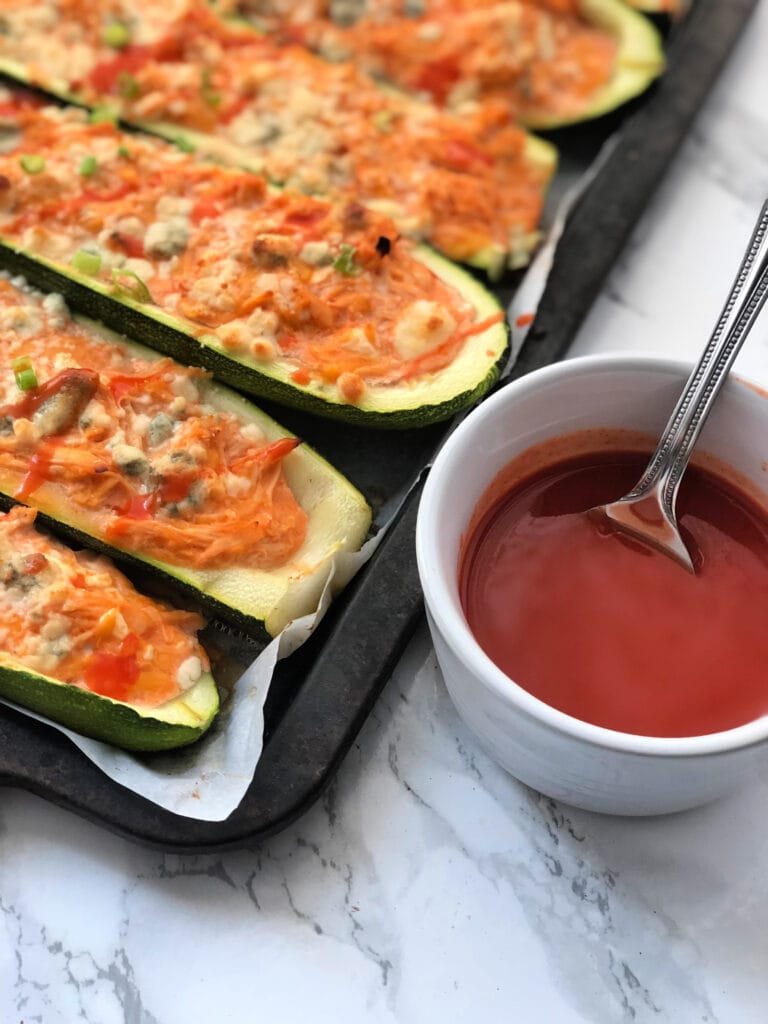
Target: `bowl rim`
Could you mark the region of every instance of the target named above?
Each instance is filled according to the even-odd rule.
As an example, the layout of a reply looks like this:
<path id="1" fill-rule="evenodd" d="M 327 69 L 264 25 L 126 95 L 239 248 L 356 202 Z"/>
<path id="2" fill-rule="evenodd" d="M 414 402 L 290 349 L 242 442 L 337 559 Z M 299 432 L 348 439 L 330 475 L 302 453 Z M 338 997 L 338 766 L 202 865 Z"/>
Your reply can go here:
<path id="1" fill-rule="evenodd" d="M 759 744 L 768 738 L 768 714 L 734 728 L 697 736 L 657 737 L 622 732 L 583 721 L 553 707 L 530 693 L 500 670 L 479 645 L 462 614 L 456 612 L 443 585 L 444 578 L 437 555 L 436 517 L 441 493 L 453 478 L 454 461 L 467 438 L 477 433 L 499 408 L 541 385 L 563 377 L 589 375 L 598 370 L 639 372 L 661 370 L 680 377 L 682 383 L 690 373 L 694 362 L 657 354 L 609 353 L 586 355 L 563 360 L 530 372 L 505 385 L 475 408 L 449 435 L 431 465 L 421 497 L 416 525 L 416 552 L 418 569 L 426 605 L 444 641 L 467 670 L 473 686 L 479 685 L 501 701 L 553 731 L 596 747 L 622 753 L 682 759 L 705 755 L 724 755 Z M 726 386 L 765 392 L 760 383 L 732 372 Z"/>

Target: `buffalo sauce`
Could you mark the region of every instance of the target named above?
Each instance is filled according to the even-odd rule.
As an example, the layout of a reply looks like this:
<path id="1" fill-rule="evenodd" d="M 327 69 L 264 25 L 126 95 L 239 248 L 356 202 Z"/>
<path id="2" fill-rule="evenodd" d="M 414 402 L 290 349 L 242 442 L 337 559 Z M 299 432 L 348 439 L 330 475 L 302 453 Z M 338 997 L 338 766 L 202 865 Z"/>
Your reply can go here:
<path id="1" fill-rule="evenodd" d="M 482 501 L 465 543 L 460 564 L 460 596 L 467 621 L 480 646 L 507 676 L 542 701 L 583 721 L 627 733 L 663 737 L 704 735 L 741 725 L 768 713 L 768 517 L 755 498 L 711 470 L 690 465 L 681 484 L 677 507 L 680 529 L 697 568 L 694 576 L 665 555 L 584 514 L 591 507 L 617 499 L 631 489 L 647 464 L 648 454 L 629 450 L 578 453 L 532 469 L 507 492 Z"/>

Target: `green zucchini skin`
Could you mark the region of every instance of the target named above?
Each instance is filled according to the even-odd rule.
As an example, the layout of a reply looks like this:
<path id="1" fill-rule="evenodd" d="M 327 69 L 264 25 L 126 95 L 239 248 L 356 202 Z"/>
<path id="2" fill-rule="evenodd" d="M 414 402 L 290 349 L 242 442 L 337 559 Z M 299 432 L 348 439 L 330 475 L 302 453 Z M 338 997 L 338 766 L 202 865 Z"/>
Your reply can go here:
<path id="1" fill-rule="evenodd" d="M 48 717 L 79 733 L 131 751 L 144 752 L 168 750 L 191 744 L 199 739 L 210 726 L 219 708 L 219 698 L 212 676 L 206 672 L 189 692 L 163 706 L 153 709 L 140 709 L 59 681 L 24 668 L 1 664 L 0 669 L 0 696 Z"/>
<path id="2" fill-rule="evenodd" d="M 218 380 L 244 393 L 326 417 L 365 427 L 401 429 L 425 426 L 448 418 L 485 395 L 498 379 L 508 353 L 509 331 L 503 319 L 472 341 L 483 339 L 470 379 L 462 379 L 449 395 L 441 395 L 439 401 L 431 401 L 429 383 L 408 389 L 400 388 L 404 398 L 390 409 L 367 406 L 365 398 L 356 406 L 316 394 L 311 389 L 276 377 L 248 362 L 224 352 L 213 335 L 193 336 L 185 323 L 149 305 L 144 305 L 126 296 L 115 297 L 107 286 L 72 269 L 29 254 L 8 240 L 0 237 L 0 266 L 15 275 L 22 275 L 29 283 L 42 290 L 61 293 L 73 308 L 123 334 L 141 339 L 142 343 L 181 362 L 206 368 Z M 496 298 L 468 273 L 431 250 L 420 248 L 421 258 L 446 280 L 458 287 L 490 316 L 501 311 Z"/>

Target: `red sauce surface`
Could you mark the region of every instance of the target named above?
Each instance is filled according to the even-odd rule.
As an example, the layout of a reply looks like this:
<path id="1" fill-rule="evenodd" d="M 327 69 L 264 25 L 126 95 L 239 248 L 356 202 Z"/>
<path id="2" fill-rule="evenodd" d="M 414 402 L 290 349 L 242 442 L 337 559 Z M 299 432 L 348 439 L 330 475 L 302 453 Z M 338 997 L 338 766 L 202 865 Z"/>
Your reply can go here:
<path id="1" fill-rule="evenodd" d="M 741 725 L 768 713 L 768 520 L 754 500 L 709 471 L 689 466 L 678 497 L 678 521 L 697 570 L 695 577 L 666 556 L 593 521 L 581 512 L 624 495 L 637 480 L 649 456 L 632 452 L 600 452 L 566 459 L 535 471 L 487 510 L 467 540 L 460 567 L 460 597 L 470 627 L 484 651 L 511 679 L 544 702 L 581 720 L 624 732 L 665 737 L 701 735 Z"/>

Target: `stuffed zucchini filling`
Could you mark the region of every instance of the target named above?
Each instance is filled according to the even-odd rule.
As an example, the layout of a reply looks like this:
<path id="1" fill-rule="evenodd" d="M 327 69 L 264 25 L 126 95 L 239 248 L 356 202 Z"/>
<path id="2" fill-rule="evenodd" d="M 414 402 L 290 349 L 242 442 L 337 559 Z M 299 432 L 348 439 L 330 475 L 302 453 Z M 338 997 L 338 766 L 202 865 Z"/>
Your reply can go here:
<path id="1" fill-rule="evenodd" d="M 265 174 L 275 183 L 314 195 L 352 198 L 392 216 L 398 232 L 433 245 L 449 257 L 497 272 L 503 265 L 523 266 L 537 241 L 544 194 L 555 165 L 554 150 L 517 127 L 501 104 L 474 105 L 457 116 L 422 101 L 380 87 L 352 62 L 332 64 L 297 46 L 285 47 L 241 24 L 225 23 L 199 0 L 190 0 L 174 19 L 157 1 L 124 11 L 115 3 L 69 3 L 50 26 L 30 17 L 28 4 L 16 1 L 4 5 L 5 30 L 0 66 L 23 79 L 94 106 L 105 105 L 131 122 L 177 137 L 181 128 L 199 151 Z M 117 22 L 126 32 L 120 47 L 104 42 L 108 28 Z"/>
<path id="2" fill-rule="evenodd" d="M 484 308 L 434 269 L 398 233 L 392 221 L 353 201 L 341 206 L 288 191 L 274 194 L 258 176 L 202 162 L 159 141 L 126 135 L 110 124 L 88 123 L 81 111 L 35 108 L 11 103 L 2 111 L 16 132 L 0 157 L 0 234 L 6 242 L 99 285 L 116 299 L 169 316 L 184 331 L 267 376 L 279 376 L 294 389 L 309 389 L 332 402 L 364 406 L 371 394 L 425 389 L 423 404 L 429 404 L 429 386 L 475 346 L 474 363 L 489 372 L 505 348 L 503 313 L 493 302 Z"/>
<path id="3" fill-rule="evenodd" d="M 613 107 L 642 91 L 663 66 L 654 29 L 617 0 L 367 0 L 305 0 L 296 4 L 277 0 L 227 0 L 227 10 L 245 16 L 283 42 L 298 42 L 332 61 L 353 60 L 369 73 L 450 109 L 463 110 L 479 101 L 499 103 L 515 120 L 535 126 L 550 126 L 602 114 L 616 83 Z M 630 91 L 623 81 L 626 60 L 635 68 L 638 55 L 646 65 L 646 75 L 637 75 Z M 642 53 L 626 54 L 627 34 L 643 38 Z"/>
<path id="4" fill-rule="evenodd" d="M 33 506 L 81 543 L 89 543 L 166 581 L 170 578 L 195 605 L 260 636 L 277 634 L 291 619 L 313 610 L 336 555 L 360 548 L 370 526 L 371 512 L 361 494 L 325 461 L 246 400 L 209 380 L 205 372 L 179 365 L 86 320 L 71 320 L 60 295 L 41 295 L 19 279 L 0 278 L 0 495 Z"/>
<path id="5" fill-rule="evenodd" d="M 138 593 L 107 559 L 87 552 L 74 552 L 34 530 L 35 510 L 17 507 L 0 517 L 0 668 L 23 668 L 74 687 L 144 709 L 156 709 L 192 690 L 209 670 L 208 659 L 195 634 L 204 624 L 198 615 L 165 607 Z"/>
<path id="6" fill-rule="evenodd" d="M 287 483 L 280 464 L 299 442 L 290 436 L 269 442 L 256 423 L 243 424 L 236 416 L 209 406 L 204 390 L 205 373 L 165 360 L 142 359 L 116 345 L 109 346 L 67 320 L 63 305 L 56 295 L 37 303 L 0 278 L 0 334 L 4 364 L 0 369 L 0 477 L 18 501 L 31 502 L 43 484 L 63 493 L 79 515 L 86 514 L 106 540 L 164 562 L 199 569 L 239 566 L 267 569 L 284 564 L 297 552 L 306 535 L 307 517 Z"/>

